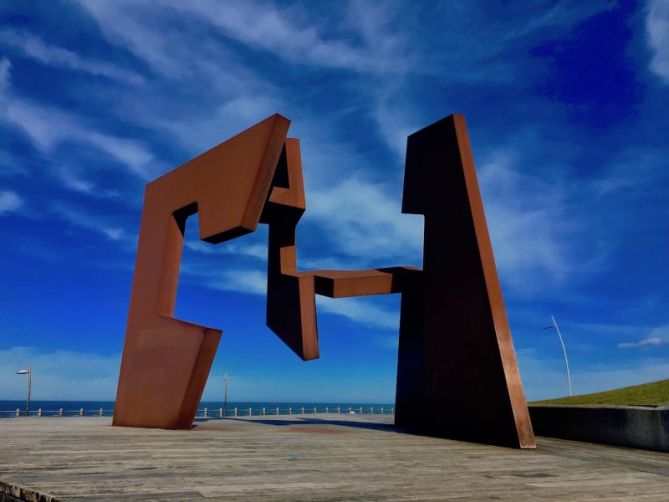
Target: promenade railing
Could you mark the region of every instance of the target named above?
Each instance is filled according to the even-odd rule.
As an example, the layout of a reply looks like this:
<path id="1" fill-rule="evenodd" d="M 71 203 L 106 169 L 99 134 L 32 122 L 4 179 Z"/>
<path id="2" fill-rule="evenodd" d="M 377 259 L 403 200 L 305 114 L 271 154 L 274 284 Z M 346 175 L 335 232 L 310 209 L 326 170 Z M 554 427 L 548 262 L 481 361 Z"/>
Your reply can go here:
<path id="1" fill-rule="evenodd" d="M 195 419 L 208 419 L 256 416 L 301 415 L 331 414 L 344 415 L 354 415 L 358 414 L 365 415 L 394 415 L 394 407 L 374 406 L 315 406 L 275 407 L 268 406 L 262 407 L 245 407 L 241 406 L 212 408 L 206 407 L 197 410 Z M 70 417 L 74 416 L 87 417 L 108 417 L 113 416 L 114 409 L 86 409 L 82 408 L 76 409 L 45 409 L 39 408 L 29 412 L 29 416 L 46 417 Z M 0 418 L 26 417 L 26 411 L 18 408 L 16 410 L 0 411 Z"/>

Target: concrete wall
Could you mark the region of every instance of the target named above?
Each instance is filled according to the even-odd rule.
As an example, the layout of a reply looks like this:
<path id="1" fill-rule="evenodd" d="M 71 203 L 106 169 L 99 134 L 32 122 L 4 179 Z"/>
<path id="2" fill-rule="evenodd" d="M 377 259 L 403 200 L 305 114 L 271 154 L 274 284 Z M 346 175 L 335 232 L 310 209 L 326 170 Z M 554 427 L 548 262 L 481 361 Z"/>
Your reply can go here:
<path id="1" fill-rule="evenodd" d="M 597 406 L 534 405 L 529 408 L 535 435 L 561 438 L 669 452 L 669 407 Z"/>

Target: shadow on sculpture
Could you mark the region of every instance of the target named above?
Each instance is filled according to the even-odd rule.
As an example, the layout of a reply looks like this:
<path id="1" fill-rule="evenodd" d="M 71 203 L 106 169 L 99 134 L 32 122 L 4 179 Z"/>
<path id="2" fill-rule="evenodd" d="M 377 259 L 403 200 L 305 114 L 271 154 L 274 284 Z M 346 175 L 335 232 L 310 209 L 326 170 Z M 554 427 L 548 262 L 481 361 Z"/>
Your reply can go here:
<path id="1" fill-rule="evenodd" d="M 298 271 L 296 251 L 296 226 L 306 208 L 298 139 L 286 138 L 290 121 L 276 114 L 148 184 L 146 188 L 133 287 L 113 425 L 178 429 L 191 427 L 222 332 L 173 318 L 186 217 L 199 212 L 200 239 L 216 244 L 255 231 L 259 223 L 269 224 L 267 324 L 303 361 L 319 358 L 315 294 L 336 298 L 380 294 L 401 293 L 401 305 L 395 423 L 406 429 L 437 436 L 525 448 L 534 448 L 534 437 L 518 369 L 484 214 L 464 117 L 453 114 L 409 136 L 407 149 L 402 212 L 425 215 L 423 270 L 408 266 L 352 271 L 326 270 Z"/>

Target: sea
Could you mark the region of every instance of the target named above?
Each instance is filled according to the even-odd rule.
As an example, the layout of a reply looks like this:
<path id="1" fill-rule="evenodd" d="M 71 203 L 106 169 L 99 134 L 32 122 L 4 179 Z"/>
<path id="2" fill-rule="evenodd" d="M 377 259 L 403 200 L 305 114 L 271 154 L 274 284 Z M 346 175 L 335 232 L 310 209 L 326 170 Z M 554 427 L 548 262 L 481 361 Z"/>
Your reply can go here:
<path id="1" fill-rule="evenodd" d="M 395 411 L 392 403 L 374 403 L 318 402 L 243 402 L 202 401 L 199 406 L 195 418 L 215 418 L 223 416 L 274 415 L 326 413 L 336 413 L 345 414 L 362 413 L 391 414 Z M 113 416 L 115 401 L 54 401 L 30 400 L 29 416 Z M 26 415 L 26 401 L 5 400 L 0 402 L 0 418 L 8 418 Z"/>

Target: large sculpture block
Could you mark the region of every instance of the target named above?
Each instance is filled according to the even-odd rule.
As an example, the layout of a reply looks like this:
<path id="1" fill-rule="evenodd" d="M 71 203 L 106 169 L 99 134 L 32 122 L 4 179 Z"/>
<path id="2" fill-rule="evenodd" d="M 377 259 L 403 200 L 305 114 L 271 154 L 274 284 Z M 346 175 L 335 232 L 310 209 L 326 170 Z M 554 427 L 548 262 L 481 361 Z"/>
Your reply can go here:
<path id="1" fill-rule="evenodd" d="M 114 419 L 114 425 L 171 428 L 190 428 L 210 369 L 221 332 L 175 319 L 173 315 L 185 219 L 196 211 L 200 213 L 200 238 L 211 243 L 219 243 L 255 230 L 259 223 L 269 224 L 267 308 L 267 325 L 303 360 L 319 358 L 315 293 L 335 298 L 392 293 L 402 293 L 397 384 L 396 425 L 433 435 L 526 448 L 534 447 L 534 438 L 518 369 L 486 224 L 464 118 L 454 114 L 410 136 L 408 142 L 403 204 L 403 212 L 425 215 L 423 270 L 408 266 L 352 271 L 323 270 L 298 271 L 295 228 L 306 208 L 298 139 L 286 138 L 289 121 L 276 114 L 147 185 L 134 281 Z"/>
<path id="2" fill-rule="evenodd" d="M 464 118 L 458 115 L 452 115 L 408 137 L 403 204 L 403 213 L 425 214 L 423 267 L 420 284 L 402 295 L 396 413 L 396 424 L 451 437 L 524 447 L 534 447 L 534 439 L 494 260 Z"/>

